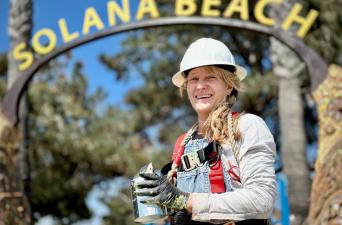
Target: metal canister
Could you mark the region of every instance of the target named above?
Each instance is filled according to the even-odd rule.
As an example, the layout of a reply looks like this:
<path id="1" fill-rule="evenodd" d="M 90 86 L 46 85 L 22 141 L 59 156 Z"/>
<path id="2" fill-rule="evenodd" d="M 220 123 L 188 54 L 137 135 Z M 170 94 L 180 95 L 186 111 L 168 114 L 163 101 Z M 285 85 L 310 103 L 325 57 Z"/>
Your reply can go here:
<path id="1" fill-rule="evenodd" d="M 135 219 L 134 221 L 140 223 L 152 223 L 158 220 L 160 220 L 166 218 L 167 213 L 166 209 L 167 208 L 163 209 L 156 205 L 152 204 L 147 204 L 141 203 L 141 199 L 142 200 L 147 197 L 141 196 L 137 196 L 136 191 L 136 185 L 138 182 L 143 180 L 143 178 L 139 176 L 135 176 L 131 182 L 131 186 L 132 196 L 134 215 Z M 153 171 L 151 163 L 147 168 L 147 172 L 151 172 Z"/>

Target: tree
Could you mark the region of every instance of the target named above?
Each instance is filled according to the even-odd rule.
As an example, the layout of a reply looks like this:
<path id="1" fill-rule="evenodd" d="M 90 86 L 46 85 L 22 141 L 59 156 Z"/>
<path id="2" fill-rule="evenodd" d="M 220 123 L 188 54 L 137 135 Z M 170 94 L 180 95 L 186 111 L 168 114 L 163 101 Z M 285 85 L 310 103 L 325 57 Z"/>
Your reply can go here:
<path id="1" fill-rule="evenodd" d="M 129 225 L 135 225 L 133 214 L 132 204 L 130 190 L 128 189 L 123 189 L 118 195 L 118 196 L 108 201 L 108 199 L 103 199 L 104 202 L 109 206 L 111 213 L 107 216 L 104 217 L 104 225 L 112 225 L 116 224 Z"/>
<path id="2" fill-rule="evenodd" d="M 0 175 L 2 177 L 0 185 L 0 192 L 2 195 L 0 199 L 0 223 L 9 224 L 31 224 L 32 220 L 31 211 L 28 198 L 29 192 L 29 166 L 27 148 L 27 137 L 28 133 L 27 126 L 27 100 L 26 95 L 23 96 L 20 109 L 20 128 L 22 133 L 23 141 L 19 146 L 9 141 L 16 142 L 20 131 L 17 130 L 12 133 L 11 138 L 4 138 L 1 148 Z M 9 24 L 10 50 L 8 56 L 8 63 L 7 67 L 8 71 L 7 76 L 9 88 L 17 78 L 18 74 L 19 74 L 18 67 L 19 62 L 14 59 L 12 54 L 10 54 L 15 46 L 22 42 L 27 43 L 31 36 L 32 22 L 32 4 L 31 0 L 26 0 L 22 1 L 16 0 L 10 0 Z"/>
<path id="3" fill-rule="evenodd" d="M 308 7 L 313 8 L 319 11 L 319 16 L 317 20 L 312 29 L 305 38 L 305 42 L 317 52 L 319 53 L 326 62 L 341 65 L 342 63 L 342 42 L 340 36 L 342 32 L 341 29 L 342 24 L 341 19 L 341 10 L 342 8 L 340 0 L 334 0 L 323 3 L 322 1 L 316 0 L 310 0 L 304 2 Z"/>
<path id="4" fill-rule="evenodd" d="M 145 138 L 141 138 L 139 134 L 132 131 L 134 116 L 115 106 L 100 107 L 106 95 L 102 89 L 98 89 L 95 93 L 88 93 L 88 82 L 82 70 L 82 64 L 78 62 L 73 65 L 69 64 L 70 56 L 66 56 L 64 60 L 60 59 L 50 62 L 48 66 L 41 71 L 36 80 L 31 85 L 29 92 L 31 109 L 30 114 L 31 119 L 30 126 L 32 173 L 32 209 L 38 216 L 52 215 L 62 223 L 67 224 L 90 217 L 90 213 L 85 204 L 85 199 L 94 184 L 121 176 L 132 177 L 136 172 L 148 159 L 145 155 L 144 148 L 151 148 L 149 141 Z M 74 69 L 69 73 L 64 72 L 70 66 Z"/>

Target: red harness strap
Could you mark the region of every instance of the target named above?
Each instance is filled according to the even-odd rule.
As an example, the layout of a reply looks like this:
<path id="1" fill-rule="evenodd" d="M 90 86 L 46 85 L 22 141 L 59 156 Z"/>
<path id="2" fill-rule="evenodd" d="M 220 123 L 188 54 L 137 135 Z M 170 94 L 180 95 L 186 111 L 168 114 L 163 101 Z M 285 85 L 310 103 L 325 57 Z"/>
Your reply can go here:
<path id="1" fill-rule="evenodd" d="M 222 160 L 219 159 L 215 164 L 210 167 L 209 180 L 210 180 L 211 190 L 212 193 L 222 193 L 226 191 L 225 187 L 223 171 L 222 166 Z"/>
<path id="2" fill-rule="evenodd" d="M 184 148 L 186 147 L 181 145 L 184 138 L 185 138 L 186 134 L 187 133 L 184 133 L 178 137 L 174 146 L 172 158 L 172 161 L 178 166 L 179 166 L 181 159 L 181 158 L 184 153 Z"/>

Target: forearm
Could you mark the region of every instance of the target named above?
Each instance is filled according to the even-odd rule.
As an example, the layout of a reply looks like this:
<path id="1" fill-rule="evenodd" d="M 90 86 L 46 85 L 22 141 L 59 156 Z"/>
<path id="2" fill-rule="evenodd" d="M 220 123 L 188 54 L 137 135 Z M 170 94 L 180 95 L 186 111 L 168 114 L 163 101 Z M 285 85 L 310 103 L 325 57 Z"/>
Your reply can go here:
<path id="1" fill-rule="evenodd" d="M 192 219 L 202 221 L 225 220 L 266 219 L 272 209 L 277 192 L 274 168 L 274 157 L 266 147 L 262 149 L 251 149 L 245 154 L 240 162 L 240 169 L 242 181 L 242 188 L 229 192 L 219 194 L 209 193 L 195 193 L 191 194 L 191 205 L 188 203 L 189 208 L 193 214 Z"/>
<path id="2" fill-rule="evenodd" d="M 204 221 L 223 220 L 221 221 L 233 220 L 260 219 L 264 219 L 268 217 L 268 215 L 272 209 L 273 203 L 273 197 L 269 194 L 262 192 L 254 191 L 245 189 L 241 189 L 233 192 L 228 192 L 220 194 L 204 193 L 196 193 L 192 194 L 192 220 Z"/>

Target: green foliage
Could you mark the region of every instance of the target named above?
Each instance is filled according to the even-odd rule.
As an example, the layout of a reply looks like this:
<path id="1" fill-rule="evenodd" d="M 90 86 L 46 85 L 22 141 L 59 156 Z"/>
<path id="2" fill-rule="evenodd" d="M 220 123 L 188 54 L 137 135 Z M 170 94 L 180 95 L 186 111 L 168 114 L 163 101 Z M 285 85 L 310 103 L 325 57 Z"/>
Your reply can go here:
<path id="1" fill-rule="evenodd" d="M 258 75 L 252 76 L 247 77 L 245 81 L 243 82 L 244 86 L 244 90 L 240 94 L 240 98 L 239 98 L 242 103 L 243 107 L 241 108 L 247 112 L 252 113 L 258 115 L 263 115 L 265 112 L 265 110 L 270 103 L 270 102 L 275 100 L 278 96 L 278 86 L 276 77 L 272 73 L 268 72 L 263 76 Z M 277 113 L 278 112 L 272 112 Z"/>
<path id="2" fill-rule="evenodd" d="M 33 211 L 42 215 L 51 214 L 59 218 L 66 218 L 62 223 L 70 223 L 90 216 L 89 212 L 85 205 L 85 197 L 94 184 L 118 176 L 133 176 L 140 167 L 147 162 L 148 158 L 144 153 L 144 148 L 150 146 L 149 140 L 142 138 L 139 133 L 134 132 L 133 127 L 134 115 L 127 113 L 118 107 L 109 107 L 101 112 L 100 107 L 105 95 L 103 90 L 99 89 L 94 93 L 89 94 L 87 80 L 82 71 L 82 63 L 75 63 L 70 74 L 65 74 L 68 63 L 54 60 L 54 65 L 44 69 L 44 74 L 39 75 L 31 85 L 29 92 L 31 109 L 30 114 L 30 145 L 32 169 L 32 203 Z M 58 74 L 58 76 L 51 76 L 51 74 Z"/>
<path id="3" fill-rule="evenodd" d="M 133 212 L 131 198 L 130 190 L 128 189 L 124 189 L 119 193 L 117 197 L 114 198 L 109 202 L 107 204 L 111 212 L 111 213 L 103 218 L 104 225 L 113 225 L 117 224 L 124 225 L 134 225 L 138 224 L 134 222 Z M 107 199 L 103 199 L 104 203 Z"/>
<path id="4" fill-rule="evenodd" d="M 305 38 L 305 42 L 311 47 L 315 49 L 328 63 L 342 64 L 342 41 L 341 37 L 342 33 L 342 5 L 340 0 L 332 0 L 326 1 L 314 0 L 310 0 L 305 3 L 311 8 L 317 9 L 319 12 L 319 16 L 315 24 L 315 25 Z"/>

